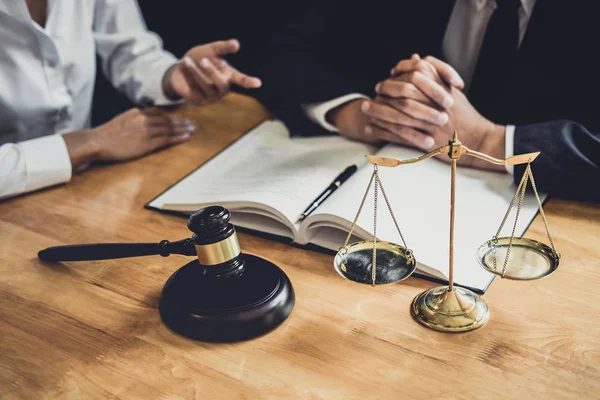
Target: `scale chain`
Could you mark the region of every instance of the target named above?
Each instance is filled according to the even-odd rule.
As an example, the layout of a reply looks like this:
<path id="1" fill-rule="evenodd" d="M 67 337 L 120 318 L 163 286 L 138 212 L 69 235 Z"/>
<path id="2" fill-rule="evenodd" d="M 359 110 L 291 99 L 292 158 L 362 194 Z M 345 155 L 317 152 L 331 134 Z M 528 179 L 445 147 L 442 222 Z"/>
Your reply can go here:
<path id="1" fill-rule="evenodd" d="M 530 166 L 529 167 L 529 163 L 527 170 L 537 202 L 545 227 L 554 255 L 560 257 L 560 254 L 556 250 L 554 242 L 551 234 L 549 228 L 540 198 L 538 193 Z"/>
<path id="2" fill-rule="evenodd" d="M 388 208 L 393 221 L 395 225 L 401 239 L 406 250 L 411 251 L 409 250 L 399 226 L 389 201 L 386 194 L 382 183 L 378 175 L 377 174 L 377 178 L 379 182 L 380 189 Z"/>
<path id="3" fill-rule="evenodd" d="M 374 174 L 375 178 L 374 187 L 374 217 L 373 240 L 373 244 L 372 267 L 372 284 L 375 285 L 376 281 L 376 252 L 377 238 L 376 234 L 377 224 L 377 212 L 378 192 L 378 188 L 380 180 L 377 169 L 377 165 L 375 163 L 375 170 Z"/>
<path id="4" fill-rule="evenodd" d="M 522 188 L 527 176 L 527 174 L 524 174 L 520 182 L 507 210 L 494 238 L 497 242 L 497 240 L 506 221 L 514 205 L 516 199 Z"/>
<path id="5" fill-rule="evenodd" d="M 343 248 L 346 248 L 348 244 L 354 229 L 355 229 L 356 224 L 368 195 L 371 186 L 375 177 L 376 173 L 376 171 L 374 171 L 369 182 L 366 190 L 360 205 L 357 213 L 352 224 L 349 232 L 345 242 Z"/>
<path id="6" fill-rule="evenodd" d="M 520 212 L 522 208 L 522 204 L 526 191 L 528 180 L 525 180 L 521 193 L 517 207 L 514 225 L 513 226 L 504 262 L 502 273 L 502 278 L 504 278 L 513 242 L 517 224 Z M 527 171 L 530 167 L 530 164 L 528 162 Z"/>
<path id="7" fill-rule="evenodd" d="M 498 238 L 509 215 L 519 194 L 522 190 L 522 188 L 527 177 L 527 174 L 523 174 L 522 178 L 512 199 L 507 210 L 499 227 L 496 233 L 493 237 L 492 240 L 494 244 L 493 253 L 493 257 L 492 259 L 493 263 L 494 271 L 497 271 L 496 247 L 498 242 Z M 506 257 L 505 260 L 506 261 L 508 257 Z"/>
<path id="8" fill-rule="evenodd" d="M 507 250 L 504 261 L 502 270 L 501 277 L 504 278 L 505 274 L 508 264 L 509 257 L 511 252 L 514 236 L 520 212 L 522 207 L 522 203 L 525 195 L 529 176 L 530 166 L 528 162 L 524 176 L 514 196 L 520 191 L 519 201 L 517 207 L 515 219 L 512 230 Z M 497 270 L 497 266 L 496 257 L 494 256 L 493 260 L 494 266 L 494 270 Z M 507 214 L 512 210 L 513 203 L 512 201 Z M 502 228 L 503 224 L 502 224 L 500 229 Z"/>

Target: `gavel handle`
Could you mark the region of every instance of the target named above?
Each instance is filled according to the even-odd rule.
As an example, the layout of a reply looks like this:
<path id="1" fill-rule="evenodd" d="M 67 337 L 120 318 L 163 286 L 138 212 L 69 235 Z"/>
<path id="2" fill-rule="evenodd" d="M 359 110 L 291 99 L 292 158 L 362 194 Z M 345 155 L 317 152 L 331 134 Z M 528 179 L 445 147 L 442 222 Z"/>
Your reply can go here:
<path id="1" fill-rule="evenodd" d="M 165 257 L 171 254 L 178 254 L 190 256 L 196 255 L 196 251 L 193 243 L 190 238 L 174 242 L 164 240 L 159 243 L 118 243 L 88 244 L 70 245 L 50 247 L 43 250 L 39 251 L 38 256 L 41 260 L 49 262 L 68 261 L 78 261 L 101 260 L 143 256 L 152 255 L 160 255 Z"/>

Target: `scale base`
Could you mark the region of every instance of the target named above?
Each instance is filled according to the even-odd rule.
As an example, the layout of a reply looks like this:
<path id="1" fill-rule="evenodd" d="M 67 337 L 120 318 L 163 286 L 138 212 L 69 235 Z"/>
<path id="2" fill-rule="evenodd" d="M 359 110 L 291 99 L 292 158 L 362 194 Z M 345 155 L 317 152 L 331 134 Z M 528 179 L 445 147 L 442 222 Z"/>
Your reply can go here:
<path id="1" fill-rule="evenodd" d="M 456 287 L 450 292 L 448 286 L 438 286 L 430 289 L 419 294 L 413 301 L 411 305 L 411 313 L 414 319 L 421 324 L 431 329 L 444 332 L 465 332 L 474 330 L 484 326 L 489 321 L 489 308 L 482 298 L 468 289 Z"/>
<path id="2" fill-rule="evenodd" d="M 250 339 L 264 334 L 279 326 L 290 314 L 295 304 L 295 295 L 291 284 L 285 273 L 273 263 L 256 256 L 244 254 L 240 255 L 246 269 L 239 278 L 229 279 L 217 279 L 207 273 L 208 267 L 203 266 L 196 259 L 174 273 L 165 284 L 159 302 L 159 310 L 162 321 L 172 330 L 186 337 L 207 342 L 234 342 Z"/>

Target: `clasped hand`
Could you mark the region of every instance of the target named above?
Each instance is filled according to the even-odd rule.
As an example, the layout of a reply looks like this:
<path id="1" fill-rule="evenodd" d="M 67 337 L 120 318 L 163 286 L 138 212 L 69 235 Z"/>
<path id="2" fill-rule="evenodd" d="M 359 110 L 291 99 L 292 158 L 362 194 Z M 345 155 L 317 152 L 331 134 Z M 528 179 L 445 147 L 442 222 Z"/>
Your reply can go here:
<path id="1" fill-rule="evenodd" d="M 365 140 L 370 142 L 383 141 L 396 143 L 428 151 L 446 144 L 453 134 L 454 129 L 458 129 L 461 142 L 472 150 L 483 151 L 497 158 L 504 158 L 504 127 L 495 124 L 483 117 L 470 103 L 462 91 L 464 83 L 458 73 L 449 65 L 431 56 L 422 59 L 417 55 L 413 55 L 411 59 L 401 61 L 391 70 L 389 78 L 375 86 L 376 96 L 371 100 L 360 100 L 358 104 L 365 117 L 362 134 Z M 480 168 L 503 170 L 495 166 L 464 156 L 460 161 L 462 165 L 468 165 Z"/>

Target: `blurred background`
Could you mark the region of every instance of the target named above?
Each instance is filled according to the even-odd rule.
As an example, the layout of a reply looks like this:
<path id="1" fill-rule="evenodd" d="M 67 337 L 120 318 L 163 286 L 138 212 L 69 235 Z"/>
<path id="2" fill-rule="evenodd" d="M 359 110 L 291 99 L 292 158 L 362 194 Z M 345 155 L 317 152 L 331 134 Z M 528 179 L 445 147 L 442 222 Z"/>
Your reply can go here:
<path id="1" fill-rule="evenodd" d="M 218 40 L 237 38 L 241 43 L 241 50 L 238 54 L 227 57 L 232 64 L 243 71 L 251 72 L 260 58 L 262 50 L 269 41 L 273 33 L 281 29 L 300 11 L 316 0 L 257 0 L 253 1 L 233 0 L 203 1 L 177 0 L 138 0 L 141 9 L 149 29 L 160 35 L 164 42 L 164 47 L 178 57 L 182 57 L 186 50 L 196 45 Z M 106 122 L 119 113 L 133 107 L 132 103 L 113 88 L 105 79 L 98 64 L 98 70 L 94 98 L 92 121 L 94 126 Z"/>

